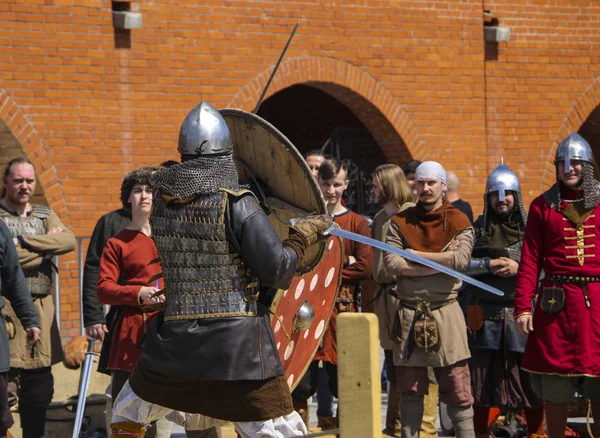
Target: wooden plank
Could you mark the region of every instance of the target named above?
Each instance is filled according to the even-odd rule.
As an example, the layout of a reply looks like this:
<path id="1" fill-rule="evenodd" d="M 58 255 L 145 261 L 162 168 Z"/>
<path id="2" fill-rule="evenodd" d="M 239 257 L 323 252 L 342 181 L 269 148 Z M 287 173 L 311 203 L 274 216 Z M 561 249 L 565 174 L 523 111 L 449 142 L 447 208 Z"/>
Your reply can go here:
<path id="1" fill-rule="evenodd" d="M 382 434 L 381 413 L 381 397 L 379 363 L 379 338 L 377 316 L 369 313 L 340 313 L 337 318 L 338 377 L 339 397 L 340 435 L 343 438 L 359 437 L 364 438 L 381 438 Z"/>

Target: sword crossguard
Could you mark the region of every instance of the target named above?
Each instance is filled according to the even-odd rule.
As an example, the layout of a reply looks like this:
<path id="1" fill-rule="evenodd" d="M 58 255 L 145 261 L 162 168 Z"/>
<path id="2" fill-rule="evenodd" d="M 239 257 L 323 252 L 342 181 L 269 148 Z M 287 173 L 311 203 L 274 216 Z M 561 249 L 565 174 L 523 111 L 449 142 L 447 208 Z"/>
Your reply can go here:
<path id="1" fill-rule="evenodd" d="M 334 229 L 338 229 L 340 228 L 339 224 L 338 224 L 334 222 L 330 227 L 323 232 L 323 236 L 327 236 L 331 235 L 331 234 Z"/>

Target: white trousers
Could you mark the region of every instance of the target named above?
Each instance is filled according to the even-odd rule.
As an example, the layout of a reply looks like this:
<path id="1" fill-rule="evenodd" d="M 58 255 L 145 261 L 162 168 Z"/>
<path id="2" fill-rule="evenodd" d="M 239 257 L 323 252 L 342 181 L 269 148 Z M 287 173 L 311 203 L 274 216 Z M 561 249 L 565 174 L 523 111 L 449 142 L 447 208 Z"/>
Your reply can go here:
<path id="1" fill-rule="evenodd" d="M 204 430 L 215 426 L 220 437 L 221 435 L 220 427 L 229 422 L 197 414 L 187 414 L 145 401 L 135 394 L 127 381 L 123 387 L 114 404 L 112 414 L 112 423 L 127 422 L 146 425 L 161 418 L 165 418 L 183 427 L 187 430 Z M 298 413 L 294 411 L 290 414 L 266 421 L 256 422 L 246 422 L 234 423 L 235 428 L 242 438 L 286 438 L 306 435 L 308 432 L 304 423 Z"/>

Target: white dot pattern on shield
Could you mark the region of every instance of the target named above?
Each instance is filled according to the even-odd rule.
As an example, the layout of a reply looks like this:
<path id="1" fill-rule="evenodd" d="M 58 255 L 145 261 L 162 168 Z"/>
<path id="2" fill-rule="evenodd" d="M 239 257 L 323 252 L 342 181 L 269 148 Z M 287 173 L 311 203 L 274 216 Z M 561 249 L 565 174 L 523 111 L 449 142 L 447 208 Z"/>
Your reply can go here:
<path id="1" fill-rule="evenodd" d="M 315 288 L 317 284 L 319 277 L 316 273 L 311 281 L 309 290 L 312 292 Z"/>
<path id="2" fill-rule="evenodd" d="M 334 244 L 334 239 L 332 238 L 329 243 L 329 247 L 328 245 L 329 250 L 331 250 Z"/>
<path id="3" fill-rule="evenodd" d="M 333 280 L 335 272 L 335 268 L 332 267 L 329 271 L 327 275 L 324 283 L 325 287 L 329 287 L 329 286 Z"/>
<path id="4" fill-rule="evenodd" d="M 291 389 L 291 387 L 294 382 L 294 376 L 295 378 L 294 374 L 292 374 L 288 377 L 287 382 L 288 385 Z"/>
<path id="5" fill-rule="evenodd" d="M 304 289 L 305 284 L 305 280 L 303 279 L 301 279 L 298 284 L 296 288 L 295 295 L 294 295 L 296 300 L 297 299 L 301 296 Z"/>
<path id="6" fill-rule="evenodd" d="M 289 290 L 290 289 L 286 289 L 283 293 L 283 297 L 286 297 Z"/>
<path id="7" fill-rule="evenodd" d="M 276 321 L 274 329 L 274 333 L 277 333 L 281 328 L 281 324 L 280 320 L 283 320 L 283 318 L 281 317 Z"/>
<path id="8" fill-rule="evenodd" d="M 290 357 L 294 349 L 294 345 L 295 345 L 293 340 L 291 340 L 286 349 L 284 355 L 284 360 L 288 360 Z"/>
<path id="9" fill-rule="evenodd" d="M 305 339 L 307 339 L 309 335 L 310 329 L 308 329 L 305 331 L 304 338 Z"/>
<path id="10" fill-rule="evenodd" d="M 278 342 L 276 347 L 278 351 L 280 349 L 281 343 L 282 342 Z"/>
<path id="11" fill-rule="evenodd" d="M 315 339 L 319 339 L 324 330 L 325 322 L 324 320 L 321 320 L 318 325 L 315 331 L 315 336 L 314 334 Z"/>

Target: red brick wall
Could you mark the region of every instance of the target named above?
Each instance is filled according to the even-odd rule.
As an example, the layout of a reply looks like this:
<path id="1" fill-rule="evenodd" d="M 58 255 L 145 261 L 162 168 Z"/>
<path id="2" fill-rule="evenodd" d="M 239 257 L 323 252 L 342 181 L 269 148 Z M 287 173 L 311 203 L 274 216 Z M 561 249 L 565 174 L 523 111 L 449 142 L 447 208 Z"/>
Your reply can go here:
<path id="1" fill-rule="evenodd" d="M 579 127 L 598 104 L 600 2 L 585 0 L 506 0 L 386 1 L 273 1 L 176 1 L 131 2 L 132 9 L 143 13 L 143 29 L 131 30 L 131 48 L 122 48 L 124 37 L 115 38 L 109 1 L 85 0 L 29 0 L 0 2 L 0 117 L 10 128 L 36 166 L 49 203 L 79 236 L 89 235 L 98 216 L 118 205 L 118 187 L 124 173 L 138 166 L 174 158 L 178 127 L 188 111 L 203 98 L 217 107 L 233 106 L 252 110 L 296 19 L 302 23 L 269 92 L 269 96 L 293 84 L 307 83 L 326 92 L 348 106 L 374 136 L 390 161 L 402 162 L 408 158 L 435 159 L 460 175 L 463 195 L 479 211 L 486 176 L 501 158 L 521 175 L 527 203 L 554 180 L 550 162 L 558 138 Z M 62 321 L 65 336 L 79 333 L 76 259 L 74 255 L 61 257 Z M 484 7 L 502 25 L 511 28 L 511 41 L 486 48 L 483 39 Z"/>

